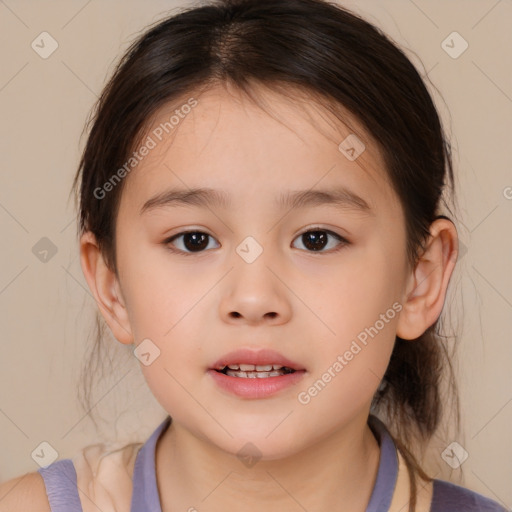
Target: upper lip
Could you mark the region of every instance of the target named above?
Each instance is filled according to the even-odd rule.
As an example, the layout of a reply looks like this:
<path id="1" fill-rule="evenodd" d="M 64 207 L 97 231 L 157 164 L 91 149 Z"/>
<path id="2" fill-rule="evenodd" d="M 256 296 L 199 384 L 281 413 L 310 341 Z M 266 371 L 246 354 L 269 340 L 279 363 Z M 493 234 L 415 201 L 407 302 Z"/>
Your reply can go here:
<path id="1" fill-rule="evenodd" d="M 221 357 L 212 365 L 212 369 L 221 370 L 228 365 L 241 364 L 264 365 L 278 365 L 296 370 L 304 370 L 304 368 L 299 364 L 285 357 L 281 354 L 273 350 L 267 349 L 259 349 L 255 350 L 245 349 L 241 349 L 227 353 Z"/>

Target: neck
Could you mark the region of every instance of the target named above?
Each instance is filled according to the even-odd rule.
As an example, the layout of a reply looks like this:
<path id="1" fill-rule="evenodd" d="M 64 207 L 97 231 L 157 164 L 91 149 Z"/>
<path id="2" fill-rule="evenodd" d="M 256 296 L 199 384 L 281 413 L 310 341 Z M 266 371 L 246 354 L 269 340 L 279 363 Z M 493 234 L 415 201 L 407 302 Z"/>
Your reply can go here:
<path id="1" fill-rule="evenodd" d="M 199 439 L 182 427 L 172 422 L 157 444 L 156 455 L 157 480 L 163 512 L 198 510 L 213 512 L 242 509 L 248 512 L 258 511 L 275 512 L 286 510 L 330 510 L 338 512 L 364 512 L 369 501 L 377 474 L 380 452 L 379 446 L 371 430 L 366 423 L 366 416 L 361 416 L 330 436 L 291 456 L 276 460 L 260 460 L 250 467 L 246 467 L 235 455 L 226 452 L 203 439 Z"/>

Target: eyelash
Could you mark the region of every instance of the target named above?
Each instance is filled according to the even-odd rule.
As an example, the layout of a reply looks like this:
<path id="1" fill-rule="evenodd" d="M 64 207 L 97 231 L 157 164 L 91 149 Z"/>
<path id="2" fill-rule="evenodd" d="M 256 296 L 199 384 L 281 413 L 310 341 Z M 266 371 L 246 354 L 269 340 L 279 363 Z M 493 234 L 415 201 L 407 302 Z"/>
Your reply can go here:
<path id="1" fill-rule="evenodd" d="M 330 254 L 337 253 L 345 247 L 351 244 L 347 239 L 332 231 L 321 227 L 312 227 L 298 234 L 294 240 L 309 232 L 324 232 L 336 238 L 340 243 L 333 249 L 326 251 L 322 250 L 318 251 L 312 251 L 306 250 L 306 252 L 313 254 L 318 254 L 325 253 Z M 199 230 L 194 229 L 181 232 L 171 236 L 162 242 L 171 252 L 186 256 L 200 255 L 208 251 L 206 249 L 201 251 L 193 252 L 189 252 L 174 248 L 169 246 L 174 240 L 186 234 L 193 233 L 204 234 L 211 238 L 215 238 L 211 235 Z"/>

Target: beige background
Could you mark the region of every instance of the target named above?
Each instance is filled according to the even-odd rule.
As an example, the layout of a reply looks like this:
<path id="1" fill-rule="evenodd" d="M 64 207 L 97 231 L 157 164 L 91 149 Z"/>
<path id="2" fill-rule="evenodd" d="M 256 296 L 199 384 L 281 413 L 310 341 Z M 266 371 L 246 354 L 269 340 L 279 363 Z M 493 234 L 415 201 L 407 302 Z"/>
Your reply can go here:
<path id="1" fill-rule="evenodd" d="M 95 307 L 79 265 L 73 202 L 67 199 L 84 140 L 81 136 L 85 120 L 117 58 L 144 26 L 161 18 L 168 11 L 188 3 L 165 1 L 28 1 L 0 0 L 0 95 L 1 121 L 0 228 L 2 240 L 0 275 L 1 346 L 0 371 L 0 482 L 38 467 L 30 455 L 43 440 L 55 447 L 60 458 L 70 457 L 81 448 L 102 439 L 145 440 L 165 414 L 146 386 L 134 357 L 113 340 L 109 340 L 117 363 L 96 395 L 94 411 L 100 418 L 99 434 L 78 405 L 75 389 L 91 331 Z M 453 142 L 455 167 L 459 188 L 459 233 L 464 249 L 450 286 L 445 314 L 447 325 L 454 325 L 462 333 L 456 362 L 461 390 L 463 432 L 457 439 L 437 436 L 428 454 L 428 465 L 436 467 L 437 477 L 457 482 L 512 507 L 512 445 L 509 433 L 512 422 L 512 300 L 511 243 L 512 198 L 511 147 L 512 119 L 512 3 L 508 0 L 415 0 L 343 1 L 408 49 L 407 54 L 438 90 L 431 88 Z M 470 455 L 460 469 L 452 471 L 439 455 L 453 440 L 461 444 Z M 42 59 L 30 46 L 42 31 L 48 31 L 60 46 L 48 59 Z M 440 43 L 455 30 L 469 43 L 468 49 L 455 60 L 446 53 Z M 42 237 L 50 238 L 58 252 L 43 263 L 31 250 Z"/>

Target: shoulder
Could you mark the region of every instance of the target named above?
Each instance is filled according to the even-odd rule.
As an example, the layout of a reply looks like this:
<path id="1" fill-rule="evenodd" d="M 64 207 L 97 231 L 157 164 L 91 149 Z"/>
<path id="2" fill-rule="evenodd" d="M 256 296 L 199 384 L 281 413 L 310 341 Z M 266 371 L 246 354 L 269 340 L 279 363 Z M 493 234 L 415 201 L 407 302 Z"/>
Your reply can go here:
<path id="1" fill-rule="evenodd" d="M 509 511 L 497 502 L 474 491 L 447 481 L 435 479 L 433 481 L 433 495 L 432 499 L 431 512 L 450 512 L 454 511 L 475 512 L 507 512 Z"/>
<path id="2" fill-rule="evenodd" d="M 0 484 L 0 512 L 16 512 L 20 510 L 29 510 L 35 512 L 51 512 L 51 508 L 49 503 L 43 478 L 38 472 L 32 472 L 12 479 Z"/>

